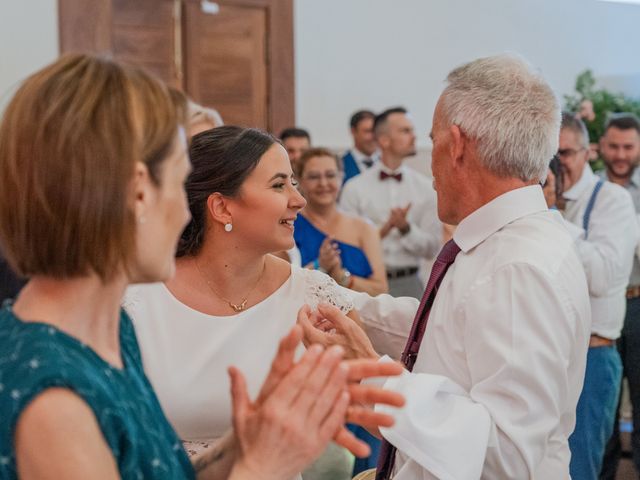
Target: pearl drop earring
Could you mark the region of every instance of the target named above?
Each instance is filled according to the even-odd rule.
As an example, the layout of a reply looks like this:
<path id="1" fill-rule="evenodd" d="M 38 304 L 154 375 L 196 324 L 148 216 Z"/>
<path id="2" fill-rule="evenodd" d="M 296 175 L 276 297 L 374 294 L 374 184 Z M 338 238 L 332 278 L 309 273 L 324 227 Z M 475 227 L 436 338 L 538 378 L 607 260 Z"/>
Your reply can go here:
<path id="1" fill-rule="evenodd" d="M 227 232 L 231 232 L 233 228 L 232 222 L 231 224 L 230 222 L 225 224 L 224 229 Z"/>

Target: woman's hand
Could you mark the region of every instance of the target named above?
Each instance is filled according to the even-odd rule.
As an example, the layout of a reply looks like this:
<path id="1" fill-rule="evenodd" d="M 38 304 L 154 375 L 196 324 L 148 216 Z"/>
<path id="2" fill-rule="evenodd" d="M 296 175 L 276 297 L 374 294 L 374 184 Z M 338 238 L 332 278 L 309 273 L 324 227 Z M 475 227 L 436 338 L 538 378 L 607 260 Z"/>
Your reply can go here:
<path id="1" fill-rule="evenodd" d="M 375 351 L 368 337 L 362 328 L 355 322 L 342 313 L 338 308 L 327 304 L 319 304 L 317 312 L 312 312 L 308 306 L 303 306 L 298 312 L 298 324 L 302 327 L 304 335 L 303 339 L 304 345 L 318 344 L 328 347 L 337 344 L 343 348 L 347 359 L 371 359 L 376 360 L 380 357 Z"/>
<path id="2" fill-rule="evenodd" d="M 300 471 L 323 451 L 330 438 L 359 457 L 369 456 L 370 452 L 368 445 L 357 438 L 343 426 L 346 421 L 357 423 L 373 430 L 380 426 L 393 426 L 393 418 L 388 415 L 376 413 L 364 404 L 383 403 L 399 407 L 405 403 L 401 395 L 370 385 L 359 385 L 361 379 L 372 377 L 399 375 L 403 367 L 394 363 L 380 363 L 370 360 L 336 363 L 343 353 L 340 348 L 323 351 L 320 345 L 311 346 L 298 364 L 294 363 L 295 351 L 302 337 L 302 329 L 296 325 L 281 342 L 267 378 L 256 401 L 250 402 L 242 374 L 234 368 L 230 369 L 234 412 L 233 419 L 239 446 L 239 457 L 230 479 L 237 480 L 247 478 L 286 478 Z M 332 424 L 336 415 L 342 415 L 337 425 Z M 335 427 L 332 433 L 327 437 L 328 426 Z M 317 414 L 322 411 L 326 412 L 323 420 Z M 352 403 L 347 410 L 345 400 Z M 297 397 L 306 398 L 303 403 Z M 334 390 L 340 384 L 342 389 Z"/>
<path id="3" fill-rule="evenodd" d="M 342 265 L 340 255 L 340 251 L 336 242 L 332 238 L 327 236 L 321 244 L 318 256 L 318 261 L 323 270 L 324 270 L 333 276 L 334 272 L 338 272 L 342 270 Z"/>
<path id="4" fill-rule="evenodd" d="M 232 366 L 229 370 L 232 385 L 233 423 L 240 451 L 239 456 L 230 478 L 286 479 L 296 474 L 320 455 L 343 424 L 350 398 L 346 388 L 349 372 L 348 367 L 341 363 L 343 353 L 340 347 L 326 349 L 318 345 L 309 348 L 298 363 L 276 384 L 278 374 L 270 376 L 265 385 L 272 392 L 260 394 L 258 401 L 254 403 L 249 400 L 246 383 L 242 374 Z M 283 357 L 278 360 L 275 369 L 278 373 L 287 359 Z"/>

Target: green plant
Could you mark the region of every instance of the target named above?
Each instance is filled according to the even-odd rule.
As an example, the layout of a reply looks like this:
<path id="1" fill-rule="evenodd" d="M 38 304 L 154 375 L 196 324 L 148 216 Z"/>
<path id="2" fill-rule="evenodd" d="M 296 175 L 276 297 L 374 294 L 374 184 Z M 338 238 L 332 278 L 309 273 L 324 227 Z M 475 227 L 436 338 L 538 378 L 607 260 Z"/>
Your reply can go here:
<path id="1" fill-rule="evenodd" d="M 596 90 L 596 82 L 591 70 L 586 70 L 577 76 L 575 90 L 577 94 L 571 95 L 565 95 L 565 99 L 566 109 L 575 113 L 579 113 L 583 100 L 589 100 L 592 102 L 595 115 L 595 119 L 589 120 L 584 118 L 590 137 L 591 142 L 597 142 L 604 132 L 604 125 L 610 113 L 625 112 L 630 112 L 640 115 L 640 100 L 628 97 L 622 93 L 614 93 L 602 88 Z"/>
<path id="2" fill-rule="evenodd" d="M 604 126 L 610 113 L 630 112 L 640 116 L 640 100 L 626 96 L 622 93 L 613 93 L 603 88 L 596 88 L 596 81 L 591 70 L 585 70 L 576 77 L 575 89 L 576 93 L 572 95 L 564 95 L 566 110 L 579 114 L 586 125 L 591 143 L 597 143 L 604 132 Z M 597 170 L 603 167 L 602 159 L 592 162 L 592 167 Z M 592 113 L 589 105 L 585 105 L 585 101 L 590 101 L 592 105 Z M 586 114 L 584 111 L 586 106 Z"/>

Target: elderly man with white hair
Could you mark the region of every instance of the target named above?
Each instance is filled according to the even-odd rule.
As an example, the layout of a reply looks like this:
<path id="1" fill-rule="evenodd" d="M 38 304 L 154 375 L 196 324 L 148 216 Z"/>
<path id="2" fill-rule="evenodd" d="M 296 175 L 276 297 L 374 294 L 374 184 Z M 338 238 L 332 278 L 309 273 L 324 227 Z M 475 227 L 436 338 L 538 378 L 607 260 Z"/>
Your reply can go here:
<path id="1" fill-rule="evenodd" d="M 560 121 L 560 107 L 549 85 L 521 59 L 511 56 L 496 56 L 477 60 L 453 70 L 435 109 L 431 137 L 433 141 L 432 166 L 440 221 L 458 226 L 451 241 L 446 244 L 435 263 L 402 357 L 406 370 L 401 377 L 379 380 L 389 388 L 402 392 L 408 400 L 403 410 L 396 412 L 396 425 L 380 429 L 384 440 L 376 478 L 402 480 L 447 479 L 568 479 L 570 455 L 568 439 L 574 427 L 576 406 L 582 387 L 591 322 L 587 282 L 571 238 L 558 215 L 548 210 L 540 183 L 546 174 L 548 163 L 557 150 Z M 375 358 L 379 356 L 362 330 L 331 308 L 323 308 L 324 321 L 299 315 L 307 340 L 342 344 L 352 357 Z M 374 324 L 365 299 L 359 298 L 364 326 L 394 332 L 393 321 L 402 322 L 399 315 L 389 315 L 388 325 Z M 392 312 L 395 299 L 376 300 L 377 308 Z"/>

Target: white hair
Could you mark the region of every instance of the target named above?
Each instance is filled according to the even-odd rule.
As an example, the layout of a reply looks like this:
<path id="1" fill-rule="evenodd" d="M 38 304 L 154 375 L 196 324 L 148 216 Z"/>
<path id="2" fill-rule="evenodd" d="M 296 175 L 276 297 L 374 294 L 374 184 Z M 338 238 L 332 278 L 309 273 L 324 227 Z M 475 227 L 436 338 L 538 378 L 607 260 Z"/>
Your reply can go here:
<path id="1" fill-rule="evenodd" d="M 555 95 L 545 80 L 523 58 L 506 54 L 479 59 L 454 69 L 447 77 L 448 84 L 441 97 L 443 112 L 448 122 L 457 125 L 469 137 L 476 141 L 480 160 L 485 167 L 499 176 L 519 178 L 525 181 L 538 181 L 545 178 L 549 162 L 558 149 L 560 121 L 560 107 Z"/>

